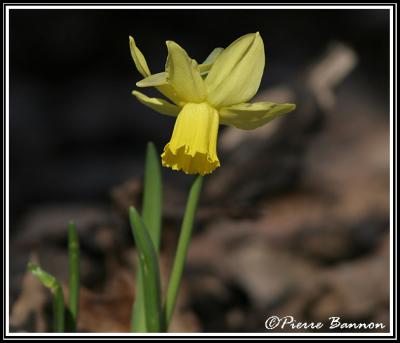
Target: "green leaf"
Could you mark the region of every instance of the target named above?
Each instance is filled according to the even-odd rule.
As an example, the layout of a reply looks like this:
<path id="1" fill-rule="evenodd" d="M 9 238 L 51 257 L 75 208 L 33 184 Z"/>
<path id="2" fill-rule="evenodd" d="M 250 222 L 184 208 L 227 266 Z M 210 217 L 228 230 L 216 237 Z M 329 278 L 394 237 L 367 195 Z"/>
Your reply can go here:
<path id="1" fill-rule="evenodd" d="M 70 221 L 68 227 L 68 239 L 69 261 L 69 309 L 71 314 L 71 318 L 70 329 L 74 332 L 76 331 L 77 323 L 79 300 L 80 276 L 80 259 L 79 242 L 79 238 L 77 232 L 75 223 L 72 221 Z"/>
<path id="2" fill-rule="evenodd" d="M 145 171 L 144 182 L 142 217 L 147 228 L 157 253 L 159 252 L 161 234 L 162 204 L 162 183 L 161 176 L 160 157 L 153 143 L 149 142 L 147 146 Z"/>
<path id="3" fill-rule="evenodd" d="M 52 275 L 46 272 L 37 265 L 33 263 L 29 262 L 27 267 L 30 272 L 41 282 L 43 286 L 50 289 L 53 295 L 53 323 L 55 332 L 64 332 L 64 322 L 65 310 L 63 293 L 61 285 L 57 279 Z"/>
<path id="4" fill-rule="evenodd" d="M 149 142 L 147 146 L 145 171 L 144 182 L 143 202 L 142 217 L 150 236 L 156 251 L 158 253 L 160 244 L 161 230 L 161 222 L 162 216 L 161 212 L 162 202 L 162 186 L 160 160 L 158 153 L 153 143 Z M 131 323 L 131 328 L 132 332 L 146 332 L 145 310 L 143 288 L 143 278 L 141 268 L 138 268 L 136 275 L 136 294 L 135 301 L 132 312 Z"/>
<path id="5" fill-rule="evenodd" d="M 133 234 L 139 253 L 140 267 L 143 279 L 143 290 L 144 306 L 147 332 L 160 332 L 164 331 L 164 323 L 161 306 L 161 289 L 159 268 L 157 254 L 150 236 L 144 223 L 139 214 L 134 207 L 130 207 L 130 220 Z"/>
<path id="6" fill-rule="evenodd" d="M 167 329 L 171 320 L 175 306 L 178 293 L 181 281 L 189 244 L 191 236 L 197 207 L 202 186 L 203 178 L 202 176 L 198 176 L 192 185 L 189 195 L 186 207 L 181 229 L 177 250 L 169 281 L 165 306 L 164 310 L 165 316 L 166 329 Z"/>
<path id="7" fill-rule="evenodd" d="M 143 284 L 143 278 L 140 265 L 140 260 L 139 263 L 139 267 L 136 272 L 136 284 L 135 301 L 132 308 L 131 321 L 131 331 L 133 332 L 142 333 L 147 332 L 146 324 L 145 311 Z"/>

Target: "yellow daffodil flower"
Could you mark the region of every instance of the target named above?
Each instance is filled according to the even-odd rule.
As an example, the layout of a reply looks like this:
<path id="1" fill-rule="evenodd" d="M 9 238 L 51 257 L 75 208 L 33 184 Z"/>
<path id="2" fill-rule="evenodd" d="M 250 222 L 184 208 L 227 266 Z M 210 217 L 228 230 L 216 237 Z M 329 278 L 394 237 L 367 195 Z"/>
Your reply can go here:
<path id="1" fill-rule="evenodd" d="M 221 165 L 216 150 L 219 124 L 234 126 L 240 129 L 251 130 L 261 126 L 282 115 L 295 109 L 295 104 L 280 104 L 269 102 L 247 103 L 250 99 L 254 97 L 260 85 L 265 64 L 264 44 L 259 32 L 242 36 L 225 49 L 219 48 L 214 49 L 207 59 L 201 64 L 190 58 L 184 49 L 172 41 L 167 41 L 168 55 L 164 72 L 152 74 L 143 55 L 136 45 L 134 39 L 130 36 L 130 44 L 131 54 L 137 69 L 145 78 L 135 84 L 139 87 L 154 87 L 172 102 L 157 98 L 151 98 L 135 90 L 131 93 L 143 104 L 162 114 L 177 117 L 171 140 L 164 148 L 162 155 L 162 165 L 177 170 L 182 170 L 188 174 L 197 174 L 204 175 L 210 173 Z"/>

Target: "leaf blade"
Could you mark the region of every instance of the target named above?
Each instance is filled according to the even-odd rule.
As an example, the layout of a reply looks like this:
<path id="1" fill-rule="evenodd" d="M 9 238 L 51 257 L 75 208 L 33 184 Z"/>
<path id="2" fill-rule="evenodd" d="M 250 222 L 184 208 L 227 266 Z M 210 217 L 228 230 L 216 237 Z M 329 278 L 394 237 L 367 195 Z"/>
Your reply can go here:
<path id="1" fill-rule="evenodd" d="M 65 328 L 65 307 L 64 302 L 63 291 L 60 282 L 52 275 L 48 273 L 41 268 L 37 265 L 29 261 L 27 268 L 41 283 L 41 284 L 52 291 L 53 297 L 53 326 L 55 332 L 64 332 Z"/>
<path id="2" fill-rule="evenodd" d="M 69 263 L 69 309 L 72 317 L 71 324 L 71 330 L 75 332 L 76 331 L 78 314 L 79 300 L 80 274 L 80 262 L 79 239 L 75 223 L 72 221 L 70 221 L 68 227 L 68 241 Z"/>
<path id="3" fill-rule="evenodd" d="M 146 321 L 146 327 L 148 332 L 162 332 L 164 327 L 161 305 L 161 289 L 159 268 L 157 254 L 149 234 L 145 225 L 139 214 L 135 208 L 131 206 L 129 215 L 134 238 L 139 251 L 140 260 L 140 267 L 143 278 L 143 290 L 144 310 Z"/>
<path id="4" fill-rule="evenodd" d="M 151 141 L 147 146 L 146 157 L 144 183 L 142 218 L 147 228 L 157 253 L 159 250 L 161 237 L 162 203 L 162 186 L 161 173 L 160 158 L 155 146 Z"/>
<path id="5" fill-rule="evenodd" d="M 143 199 L 142 217 L 146 227 L 148 230 L 157 254 L 158 254 L 161 239 L 162 199 L 162 191 L 161 168 L 157 151 L 155 145 L 151 142 L 147 144 L 145 169 Z M 132 311 L 131 324 L 131 330 L 134 332 L 146 332 L 145 308 L 143 278 L 141 268 L 139 267 L 136 273 L 136 296 Z"/>

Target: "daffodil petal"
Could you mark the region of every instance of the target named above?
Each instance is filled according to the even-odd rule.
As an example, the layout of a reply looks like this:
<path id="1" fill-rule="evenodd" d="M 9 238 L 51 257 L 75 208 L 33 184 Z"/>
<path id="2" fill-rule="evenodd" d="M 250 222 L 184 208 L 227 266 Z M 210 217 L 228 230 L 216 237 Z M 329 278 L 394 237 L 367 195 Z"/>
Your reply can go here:
<path id="1" fill-rule="evenodd" d="M 206 96 L 206 88 L 203 80 L 200 74 L 200 71 L 197 62 L 189 57 L 184 49 L 182 48 L 176 43 L 172 41 L 167 41 L 168 55 L 166 65 L 167 78 L 169 83 L 174 89 L 179 97 L 181 98 L 186 102 L 201 102 L 205 100 Z"/>
<path id="2" fill-rule="evenodd" d="M 173 102 L 178 105 L 183 106 L 184 103 L 175 90 L 170 84 L 165 84 L 167 85 L 164 85 L 156 87 L 158 91 L 169 99 Z"/>
<path id="3" fill-rule="evenodd" d="M 167 73 L 165 72 L 160 72 L 162 73 L 152 74 L 145 78 L 137 82 L 136 85 L 139 87 L 155 87 L 164 85 L 168 83 L 167 77 Z"/>
<path id="4" fill-rule="evenodd" d="M 199 67 L 200 75 L 202 76 L 206 76 L 211 68 L 212 65 L 210 64 L 200 64 Z"/>
<path id="5" fill-rule="evenodd" d="M 168 81 L 166 72 L 160 72 L 162 73 L 153 74 L 143 79 L 135 84 L 139 87 L 155 87 L 158 91 L 169 99 L 176 104 L 182 103 L 182 99 L 178 95 L 172 86 Z"/>
<path id="6" fill-rule="evenodd" d="M 214 106 L 218 108 L 245 102 L 251 99 L 256 93 L 259 87 L 262 77 L 265 64 L 265 56 L 263 40 L 258 32 L 253 34 L 248 34 L 239 38 L 223 51 L 215 61 L 205 80 L 208 92 L 208 101 Z"/>
<path id="7" fill-rule="evenodd" d="M 220 119 L 220 123 L 236 127 L 240 129 L 251 130 L 261 126 L 271 121 L 276 118 L 295 110 L 296 105 L 287 103 L 281 104 L 270 102 L 258 102 L 256 103 L 244 103 L 222 108 L 219 111 Z"/>
<path id="8" fill-rule="evenodd" d="M 220 55 L 223 51 L 224 49 L 220 47 L 216 48 L 210 53 L 206 59 L 202 64 L 206 64 L 212 65 L 215 61 Z"/>
<path id="9" fill-rule="evenodd" d="M 177 118 L 170 142 L 165 146 L 163 154 L 161 155 L 163 166 L 169 167 L 174 170 L 182 170 L 188 174 L 197 174 L 204 175 L 210 173 L 220 165 L 216 150 L 219 121 L 218 112 L 207 103 L 194 104 L 196 103 L 187 103 L 182 109 Z"/>
<path id="10" fill-rule="evenodd" d="M 203 63 L 199 65 L 200 74 L 203 76 L 207 75 L 213 64 L 217 58 L 222 52 L 225 49 L 221 48 L 215 48 L 206 59 Z"/>
<path id="11" fill-rule="evenodd" d="M 141 51 L 137 48 L 134 38 L 130 36 L 129 39 L 131 55 L 137 69 L 142 76 L 145 77 L 149 76 L 151 73 L 148 66 L 145 58 Z"/>
<path id="12" fill-rule="evenodd" d="M 132 94 L 133 95 L 137 98 L 137 100 L 146 106 L 162 114 L 175 117 L 177 116 L 180 110 L 181 109 L 177 106 L 172 104 L 162 99 L 158 98 L 151 98 L 138 91 L 133 91 Z"/>
<path id="13" fill-rule="evenodd" d="M 160 72 L 162 73 L 153 74 L 143 79 L 135 84 L 139 87 L 155 87 L 158 91 L 169 99 L 176 104 L 181 104 L 182 100 L 178 95 L 172 86 L 168 81 L 166 72 Z"/>
<path id="14" fill-rule="evenodd" d="M 151 75 L 149 68 L 143 54 L 137 47 L 134 38 L 130 36 L 129 38 L 130 44 L 130 49 L 133 60 L 137 69 L 142 75 L 144 79 L 138 82 L 137 85 L 139 87 L 149 87 L 154 86 L 164 95 L 176 104 L 179 104 L 182 100 L 177 94 L 171 85 L 168 84 L 168 80 L 166 78 L 166 73 L 164 72 Z"/>

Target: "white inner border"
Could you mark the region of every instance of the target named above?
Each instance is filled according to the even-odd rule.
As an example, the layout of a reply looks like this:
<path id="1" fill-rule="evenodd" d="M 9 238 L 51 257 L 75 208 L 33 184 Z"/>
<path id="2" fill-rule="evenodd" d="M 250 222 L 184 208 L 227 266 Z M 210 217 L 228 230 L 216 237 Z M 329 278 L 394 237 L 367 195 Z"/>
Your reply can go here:
<path id="1" fill-rule="evenodd" d="M 395 214 L 397 220 L 397 209 L 393 209 L 394 201 L 393 182 L 395 177 L 397 185 L 397 176 L 393 175 L 394 162 L 397 169 L 397 155 L 393 161 L 394 132 L 396 135 L 396 145 L 397 143 L 397 128 L 393 128 L 393 117 L 395 113 L 393 94 L 394 80 L 397 86 L 397 78 L 393 76 L 393 52 L 395 51 L 397 57 L 397 41 L 393 47 L 393 33 L 395 29 L 397 33 L 397 22 L 394 29 L 393 25 L 393 7 L 381 5 L 352 5 L 348 6 L 332 5 L 328 6 L 314 5 L 293 5 L 281 6 L 255 5 L 251 6 L 237 5 L 167 5 L 123 5 L 119 6 L 111 5 L 95 5 L 91 6 L 85 5 L 78 6 L 73 4 L 69 5 L 22 5 L 16 6 L 3 4 L 3 15 L 5 11 L 5 51 L 2 52 L 5 57 L 5 83 L 6 87 L 4 103 L 6 120 L 5 124 L 6 144 L 5 158 L 6 166 L 6 182 L 5 186 L 6 198 L 5 206 L 6 224 L 5 231 L 7 264 L 3 278 L 6 282 L 5 294 L 6 298 L 5 310 L 6 314 L 4 331 L 7 336 L 21 337 L 38 335 L 52 337 L 57 336 L 61 337 L 66 336 L 88 337 L 105 336 L 125 337 L 146 336 L 190 336 L 194 337 L 199 336 L 247 336 L 251 337 L 286 336 L 316 336 L 330 336 L 334 337 L 347 336 L 355 337 L 372 336 L 393 336 L 393 315 L 394 311 L 393 296 L 393 281 L 397 279 L 397 272 L 393 276 L 393 235 L 394 226 L 393 218 Z M 390 108 L 390 230 L 390 333 L 321 333 L 317 332 L 301 333 L 276 333 L 272 332 L 258 333 L 161 333 L 154 334 L 148 333 L 36 333 L 9 333 L 9 326 L 9 215 L 9 100 L 9 21 L 10 11 L 10 10 L 29 9 L 33 10 L 50 9 L 58 10 L 63 9 L 154 9 L 297 9 L 301 10 L 314 9 L 341 9 L 345 10 L 354 9 L 389 9 L 390 24 Z"/>

